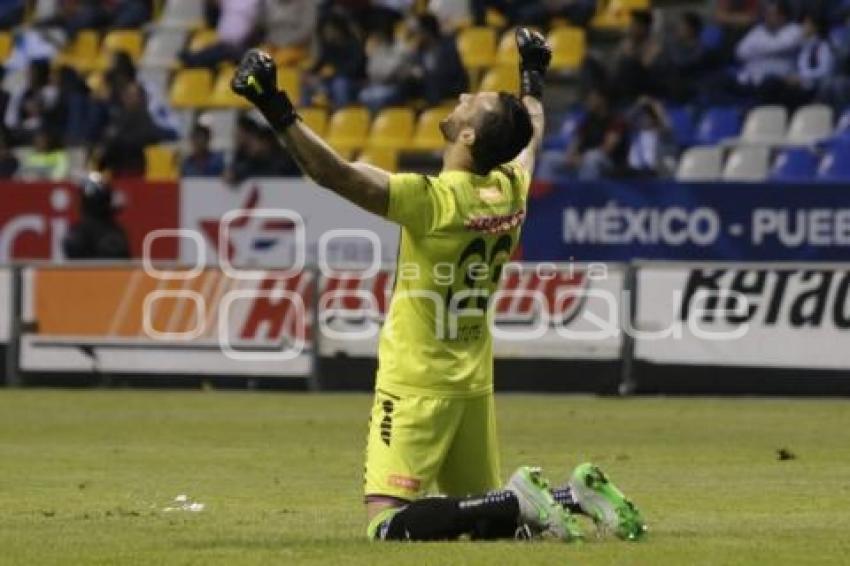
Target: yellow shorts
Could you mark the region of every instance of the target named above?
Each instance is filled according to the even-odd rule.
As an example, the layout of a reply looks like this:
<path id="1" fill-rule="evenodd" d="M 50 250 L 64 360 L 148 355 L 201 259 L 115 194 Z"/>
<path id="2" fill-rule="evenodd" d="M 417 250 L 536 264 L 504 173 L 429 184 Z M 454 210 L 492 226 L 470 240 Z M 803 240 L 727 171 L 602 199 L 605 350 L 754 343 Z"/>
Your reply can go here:
<path id="1" fill-rule="evenodd" d="M 366 455 L 365 478 L 365 493 L 367 497 L 383 495 L 411 501 L 429 493 L 438 493 L 450 496 L 465 496 L 500 488 L 500 469 L 494 409 L 493 394 L 470 398 L 448 398 L 389 394 L 379 389 L 376 393 L 370 421 Z"/>

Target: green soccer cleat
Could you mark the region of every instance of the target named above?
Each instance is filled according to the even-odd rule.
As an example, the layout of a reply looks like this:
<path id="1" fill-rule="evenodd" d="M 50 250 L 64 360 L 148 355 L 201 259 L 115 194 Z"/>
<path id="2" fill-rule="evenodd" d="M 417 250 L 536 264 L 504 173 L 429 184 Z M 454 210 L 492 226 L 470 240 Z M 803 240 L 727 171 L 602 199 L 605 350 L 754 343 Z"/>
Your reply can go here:
<path id="1" fill-rule="evenodd" d="M 548 482 L 542 475 L 542 469 L 522 466 L 510 478 L 505 488 L 515 494 L 519 503 L 521 520 L 533 530 L 544 533 L 548 533 L 566 542 L 579 540 L 583 537 L 576 518 L 571 513 L 556 502 L 549 488 Z"/>
<path id="2" fill-rule="evenodd" d="M 584 463 L 575 468 L 569 483 L 571 489 L 583 511 L 592 518 L 597 525 L 614 532 L 619 538 L 629 541 L 635 541 L 641 538 L 646 532 L 647 528 L 637 508 L 606 476 L 597 466 L 589 463 Z"/>

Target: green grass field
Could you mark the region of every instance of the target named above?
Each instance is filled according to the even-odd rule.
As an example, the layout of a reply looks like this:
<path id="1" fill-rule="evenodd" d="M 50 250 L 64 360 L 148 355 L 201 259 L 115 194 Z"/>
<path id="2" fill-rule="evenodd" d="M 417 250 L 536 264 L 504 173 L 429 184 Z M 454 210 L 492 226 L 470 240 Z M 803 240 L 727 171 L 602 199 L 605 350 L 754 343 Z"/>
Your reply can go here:
<path id="1" fill-rule="evenodd" d="M 637 544 L 594 538 L 579 546 L 552 542 L 512 543 L 379 544 L 365 541 L 361 493 L 362 456 L 369 399 L 366 395 L 295 395 L 267 393 L 0 390 L 0 564 L 435 564 L 756 564 L 847 563 L 850 546 L 850 402 L 839 400 L 598 399 L 585 397 L 500 395 L 497 399 L 505 472 L 522 463 L 542 464 L 553 479 L 563 478 L 574 464 L 587 458 L 599 463 L 643 509 L 652 529 L 647 540 Z M 203 512 L 164 511 L 180 493 L 205 504 Z M 797 457 L 780 462 L 775 451 L 785 448 Z"/>

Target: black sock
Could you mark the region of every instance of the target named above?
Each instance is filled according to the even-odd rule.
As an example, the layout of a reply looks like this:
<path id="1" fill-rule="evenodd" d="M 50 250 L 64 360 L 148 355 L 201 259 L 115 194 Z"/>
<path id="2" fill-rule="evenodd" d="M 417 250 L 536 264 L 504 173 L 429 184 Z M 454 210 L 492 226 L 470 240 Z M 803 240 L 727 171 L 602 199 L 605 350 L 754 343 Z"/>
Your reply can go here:
<path id="1" fill-rule="evenodd" d="M 553 489 L 552 492 L 555 500 L 563 507 L 572 513 L 584 513 L 573 493 L 572 489 L 567 485 L 562 487 Z"/>
<path id="2" fill-rule="evenodd" d="M 462 498 L 442 497 L 426 498 L 412 502 L 389 518 L 378 530 L 378 537 L 385 540 L 408 540 L 417 541 L 450 540 L 465 535 L 478 539 L 513 538 L 519 525 L 519 505 L 515 495 L 508 491 L 494 491 L 482 496 Z"/>

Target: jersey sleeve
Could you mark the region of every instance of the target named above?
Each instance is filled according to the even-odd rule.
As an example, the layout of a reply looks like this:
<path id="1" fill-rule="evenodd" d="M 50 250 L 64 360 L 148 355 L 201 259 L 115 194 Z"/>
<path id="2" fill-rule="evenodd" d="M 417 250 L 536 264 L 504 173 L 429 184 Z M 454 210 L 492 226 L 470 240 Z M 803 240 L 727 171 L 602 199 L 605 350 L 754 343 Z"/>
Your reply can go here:
<path id="1" fill-rule="evenodd" d="M 448 195 L 441 191 L 438 183 L 433 179 L 421 174 L 402 173 L 391 175 L 389 186 L 389 196 L 388 219 L 406 227 L 412 234 L 423 235 L 429 233 L 438 223 L 444 215 L 450 212 L 451 206 Z"/>
<path id="2" fill-rule="evenodd" d="M 522 165 L 518 161 L 514 161 L 507 164 L 509 176 L 514 186 L 515 191 L 522 197 L 522 201 L 526 199 L 531 185 L 531 173 Z"/>

